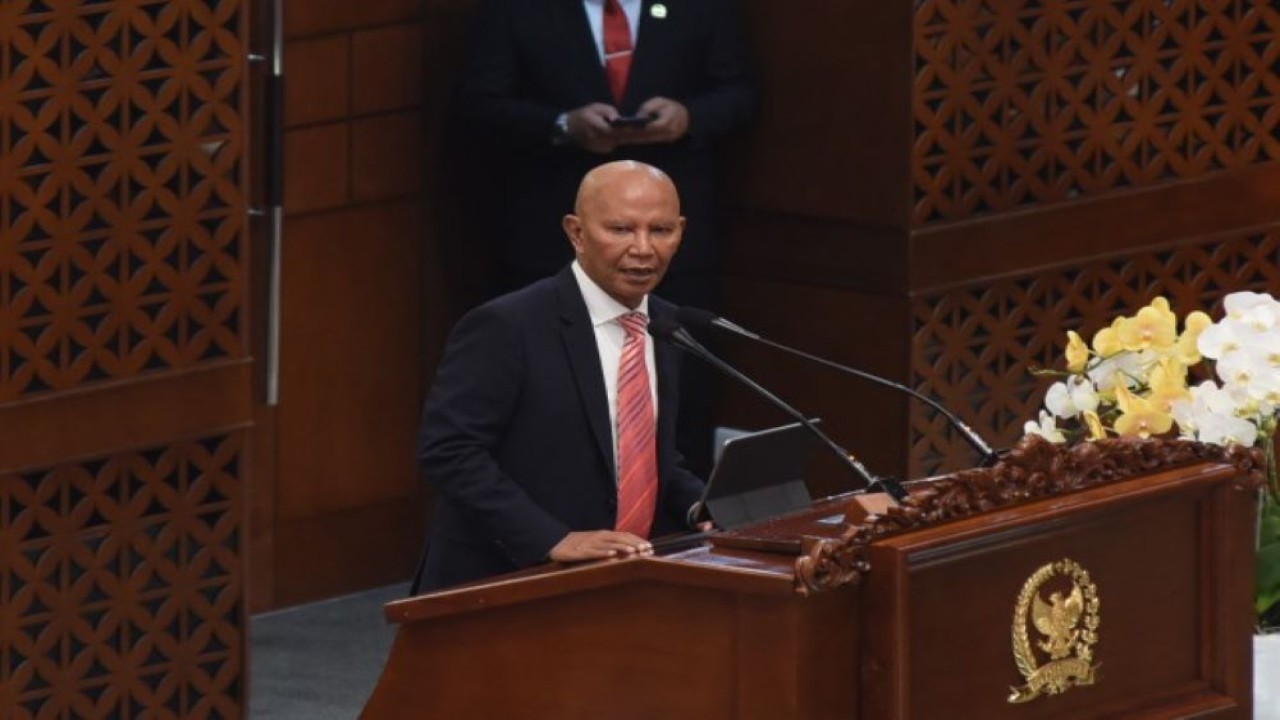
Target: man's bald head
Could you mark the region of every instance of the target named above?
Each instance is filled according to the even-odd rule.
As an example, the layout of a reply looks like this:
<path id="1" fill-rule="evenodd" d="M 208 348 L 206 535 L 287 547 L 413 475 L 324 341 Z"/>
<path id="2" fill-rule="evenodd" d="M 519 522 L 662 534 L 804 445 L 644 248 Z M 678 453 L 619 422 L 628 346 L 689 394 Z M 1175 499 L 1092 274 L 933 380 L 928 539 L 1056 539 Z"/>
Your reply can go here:
<path id="1" fill-rule="evenodd" d="M 580 182 L 574 208 L 575 213 L 581 215 L 584 211 L 584 203 L 593 202 L 603 193 L 618 192 L 620 184 L 641 183 L 656 183 L 662 186 L 676 198 L 676 209 L 679 210 L 679 200 L 675 185 L 668 175 L 657 167 L 633 160 L 620 160 L 599 165 L 588 172 Z"/>
<path id="2" fill-rule="evenodd" d="M 564 217 L 563 226 L 574 248 L 578 262 L 588 277 L 613 298 L 634 310 L 662 278 L 680 243 L 685 222 L 680 213 L 678 194 L 672 180 L 658 168 L 636 161 L 618 161 L 602 165 L 587 173 L 580 185 L 574 213 Z"/>

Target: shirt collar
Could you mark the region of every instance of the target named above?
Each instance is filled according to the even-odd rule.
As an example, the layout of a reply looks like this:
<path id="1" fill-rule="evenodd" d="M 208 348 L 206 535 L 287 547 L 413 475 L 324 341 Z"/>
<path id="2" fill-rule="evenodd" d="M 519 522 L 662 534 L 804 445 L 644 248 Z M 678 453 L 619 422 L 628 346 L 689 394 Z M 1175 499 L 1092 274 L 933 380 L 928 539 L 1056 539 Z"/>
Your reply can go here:
<path id="1" fill-rule="evenodd" d="M 580 266 L 576 259 L 571 266 L 574 276 L 587 307 L 593 326 L 597 327 L 614 320 L 633 311 L 610 296 L 591 279 Z M 646 294 L 635 311 L 648 315 L 648 298 Z"/>

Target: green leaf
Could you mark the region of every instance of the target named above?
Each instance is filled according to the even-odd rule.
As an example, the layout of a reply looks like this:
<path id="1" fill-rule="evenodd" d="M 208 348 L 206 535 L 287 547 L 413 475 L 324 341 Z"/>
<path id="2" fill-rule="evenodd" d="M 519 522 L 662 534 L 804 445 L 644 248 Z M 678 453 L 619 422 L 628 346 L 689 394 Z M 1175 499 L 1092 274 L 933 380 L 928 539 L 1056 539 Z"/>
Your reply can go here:
<path id="1" fill-rule="evenodd" d="M 1270 606 L 1280 600 L 1280 544 L 1272 544 L 1259 550 L 1256 561 L 1256 608 L 1259 613 L 1265 612 Z"/>
<path id="2" fill-rule="evenodd" d="M 1280 505 L 1270 504 L 1263 511 L 1259 533 L 1259 541 L 1261 546 L 1266 546 L 1280 543 Z"/>
<path id="3" fill-rule="evenodd" d="M 1265 593 L 1259 592 L 1255 601 L 1255 611 L 1260 616 L 1266 614 L 1270 608 L 1280 603 L 1280 590 L 1272 593 Z"/>

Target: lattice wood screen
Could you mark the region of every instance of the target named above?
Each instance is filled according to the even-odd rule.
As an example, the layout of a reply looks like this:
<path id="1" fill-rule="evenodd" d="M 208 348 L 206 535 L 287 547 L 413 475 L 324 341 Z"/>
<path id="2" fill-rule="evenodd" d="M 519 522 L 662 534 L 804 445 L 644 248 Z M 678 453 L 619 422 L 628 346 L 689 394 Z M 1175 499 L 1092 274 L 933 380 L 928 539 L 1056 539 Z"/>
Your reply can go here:
<path id="1" fill-rule="evenodd" d="M 1280 158 L 1280 3 L 1265 0 L 915 0 L 913 225 L 959 220 L 982 214 L 1097 195 L 1119 188 L 1153 185 Z"/>
<path id="2" fill-rule="evenodd" d="M 242 525 L 243 432 L 227 433 L 229 407 L 247 407 L 248 387 L 232 375 L 181 373 L 196 366 L 247 362 L 245 186 L 245 17 L 243 0 L 0 0 L 0 406 L 4 423 L 43 422 L 37 448 L 3 446 L 6 465 L 0 469 L 0 718 L 239 718 L 243 703 L 244 635 Z M 180 414 L 197 442 L 166 437 L 162 418 Z M 106 426 L 131 414 L 160 413 L 119 432 Z M 102 412 L 106 399 L 115 399 L 119 416 Z M 202 405 L 176 407 L 189 397 L 205 398 Z M 155 391 L 158 377 L 175 399 Z M 100 410 L 83 417 L 76 410 L 92 406 Z"/>
<path id="3" fill-rule="evenodd" d="M 0 711 L 7 720 L 34 718 L 239 718 L 244 664 L 241 554 L 243 509 L 238 476 L 243 454 L 243 434 L 235 433 L 15 474 L 0 475 L 0 548 L 16 560 L 0 568 Z"/>
<path id="4" fill-rule="evenodd" d="M 188 367 L 206 360 L 245 356 L 243 146 L 243 57 L 240 0 L 209 1 L 70 2 L 6 0 L 0 4 L 0 272 L 0 401 L 99 381 Z"/>
<path id="5" fill-rule="evenodd" d="M 941 400 L 991 442 L 1006 446 L 1020 437 L 1023 423 L 1036 415 L 1048 383 L 1029 375 L 1030 366 L 1060 366 L 1068 329 L 1078 330 L 1087 339 L 1118 314 L 1134 312 L 1160 293 L 1170 298 L 1180 316 L 1194 309 L 1214 309 L 1226 293 L 1240 289 L 1273 290 L 1280 287 L 1280 228 L 1258 234 L 1215 239 L 1207 242 L 969 286 L 913 298 L 913 387 Z M 934 412 L 915 404 L 910 409 L 910 478 L 972 466 L 976 457 Z"/>

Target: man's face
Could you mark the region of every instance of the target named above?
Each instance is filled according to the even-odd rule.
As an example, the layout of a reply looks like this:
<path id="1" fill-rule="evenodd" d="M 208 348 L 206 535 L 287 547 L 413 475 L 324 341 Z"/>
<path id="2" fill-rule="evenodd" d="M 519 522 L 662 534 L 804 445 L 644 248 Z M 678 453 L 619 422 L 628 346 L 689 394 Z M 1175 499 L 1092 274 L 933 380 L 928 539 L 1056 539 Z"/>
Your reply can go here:
<path id="1" fill-rule="evenodd" d="M 662 278 L 681 241 L 685 220 L 680 214 L 677 194 L 669 181 L 642 170 L 632 170 L 611 174 L 580 199 L 578 213 L 565 216 L 564 227 L 574 247 L 577 258 L 585 273 L 610 296 L 630 308 L 635 308 Z"/>

